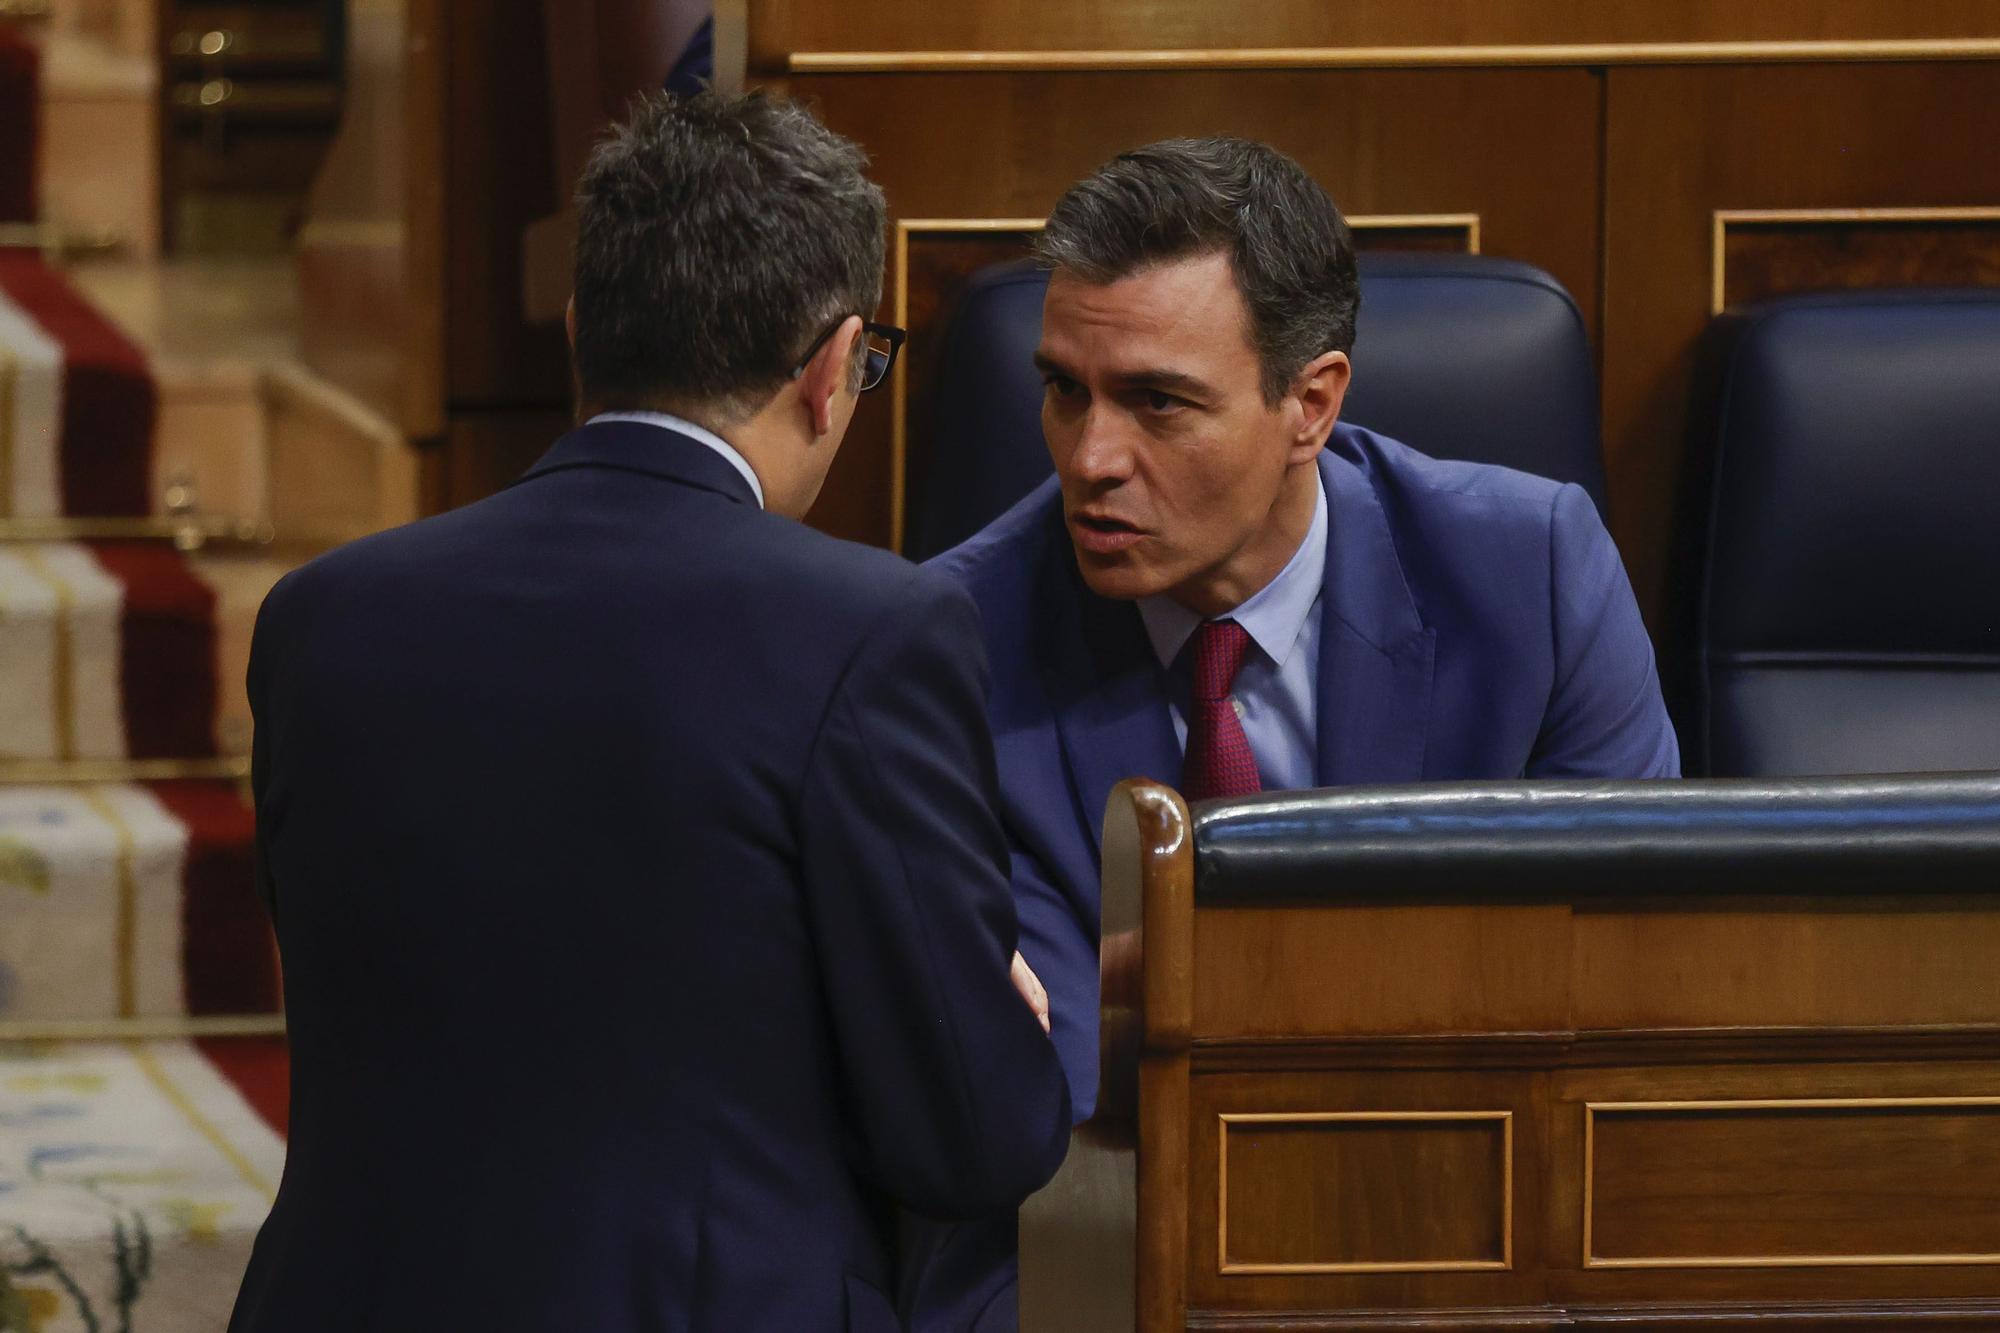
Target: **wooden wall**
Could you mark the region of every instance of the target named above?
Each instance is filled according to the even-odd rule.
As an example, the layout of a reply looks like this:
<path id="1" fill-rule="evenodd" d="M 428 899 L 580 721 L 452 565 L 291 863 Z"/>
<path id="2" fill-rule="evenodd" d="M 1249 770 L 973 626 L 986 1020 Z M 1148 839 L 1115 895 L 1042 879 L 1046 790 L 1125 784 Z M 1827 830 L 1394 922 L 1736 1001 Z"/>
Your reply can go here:
<path id="1" fill-rule="evenodd" d="M 903 0 L 842 7 L 796 0 L 736 0 L 746 6 L 750 80 L 804 97 L 871 152 L 899 231 L 884 309 L 919 328 L 896 384 L 866 402 L 813 521 L 845 537 L 894 545 L 909 477 L 926 449 L 923 337 L 947 314 L 953 285 L 977 262 L 1013 253 L 1066 186 L 1115 151 L 1172 134 L 1228 132 L 1264 138 L 1301 159 L 1350 214 L 1368 217 L 1367 244 L 1476 249 L 1541 265 L 1576 294 L 1599 350 L 1612 527 L 1655 626 L 1669 600 L 1677 499 L 1686 470 L 1694 346 L 1717 302 L 1824 284 L 1994 280 L 2000 263 L 2000 6 L 1986 0 L 1437 0 L 1276 0 L 1227 7 L 1202 0 L 994 0 L 952 5 Z M 365 309 L 334 279 L 356 338 L 341 354 L 396 369 L 398 418 L 434 447 L 423 503 L 446 508 L 504 485 L 569 409 L 566 354 L 557 322 L 528 315 L 523 296 L 526 237 L 562 210 L 545 0 L 410 0 L 399 213 L 406 299 Z"/>
<path id="2" fill-rule="evenodd" d="M 1188 0 L 1115 0 L 1084 6 L 1015 2 L 949 6 L 897 0 L 845 11 L 796 0 L 753 0 L 749 10 L 751 78 L 787 88 L 869 149 L 896 216 L 907 261 L 890 273 L 890 295 L 920 328 L 936 327 L 962 268 L 934 255 L 990 219 L 999 253 L 1077 177 L 1122 148 L 1170 135 L 1224 132 L 1263 138 L 1300 159 L 1344 208 L 1416 240 L 1427 215 L 1476 216 L 1479 250 L 1545 267 L 1576 295 L 1599 348 L 1612 522 L 1643 604 L 1656 623 L 1668 601 L 1676 509 L 1686 470 L 1694 348 L 1721 291 L 1728 301 L 1821 285 L 1995 280 L 2000 263 L 2000 9 L 1984 0 L 1716 0 L 1667 6 L 1640 0 L 1358 0 L 1335 7 L 1308 0 L 1225 7 Z M 865 406 L 814 519 L 842 535 L 890 545 L 898 537 L 904 472 L 923 461 L 923 349 L 912 345 L 909 382 Z"/>

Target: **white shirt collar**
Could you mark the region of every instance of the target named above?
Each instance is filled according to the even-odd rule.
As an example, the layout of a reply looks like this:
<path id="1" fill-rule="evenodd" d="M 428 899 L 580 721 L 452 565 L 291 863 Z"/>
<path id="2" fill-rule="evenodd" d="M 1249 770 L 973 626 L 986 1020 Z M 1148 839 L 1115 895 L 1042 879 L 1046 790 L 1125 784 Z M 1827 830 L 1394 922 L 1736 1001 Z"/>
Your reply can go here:
<path id="1" fill-rule="evenodd" d="M 694 439 L 717 453 L 740 473 L 752 489 L 759 507 L 765 507 L 764 493 L 759 479 L 747 460 L 729 443 L 702 426 L 670 414 L 652 411 L 605 412 L 593 417 L 586 424 L 606 422 L 630 422 L 657 426 Z"/>
<path id="2" fill-rule="evenodd" d="M 1315 467 L 1315 510 L 1307 535 L 1286 565 L 1270 583 L 1226 615 L 1246 629 L 1254 643 L 1275 666 L 1282 666 L 1296 646 L 1323 584 L 1329 520 L 1324 485 Z M 1139 599 L 1138 606 L 1150 642 L 1160 664 L 1169 668 L 1204 617 L 1164 594 Z"/>

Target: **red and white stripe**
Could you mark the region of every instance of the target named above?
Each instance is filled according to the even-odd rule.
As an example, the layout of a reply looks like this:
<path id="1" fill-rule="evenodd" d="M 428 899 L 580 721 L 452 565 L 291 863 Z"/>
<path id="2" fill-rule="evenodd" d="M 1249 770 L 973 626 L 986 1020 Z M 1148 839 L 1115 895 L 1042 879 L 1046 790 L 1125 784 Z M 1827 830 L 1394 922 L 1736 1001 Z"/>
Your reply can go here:
<path id="1" fill-rule="evenodd" d="M 276 1013 L 280 1005 L 276 962 L 266 913 L 254 894 L 254 819 L 233 785 L 211 781 L 170 783 L 0 787 L 0 1032 L 37 1026 Z"/>
<path id="2" fill-rule="evenodd" d="M 0 476 L 0 518 L 99 517 L 140 516 L 151 510 L 151 454 L 157 392 L 144 353 L 63 279 L 30 252 L 0 250 L 0 383 L 7 410 L 0 413 L 0 458 L 7 460 Z"/>

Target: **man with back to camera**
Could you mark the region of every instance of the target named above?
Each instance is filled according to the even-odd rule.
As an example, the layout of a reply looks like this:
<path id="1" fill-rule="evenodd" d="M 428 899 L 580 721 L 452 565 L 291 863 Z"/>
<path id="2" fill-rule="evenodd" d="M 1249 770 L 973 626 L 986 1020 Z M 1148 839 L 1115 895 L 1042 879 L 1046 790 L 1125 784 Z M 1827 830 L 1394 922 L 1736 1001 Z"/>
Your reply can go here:
<path id="1" fill-rule="evenodd" d="M 571 337 L 583 424 L 499 496 L 338 550 L 281 580 L 261 611 L 251 668 L 260 872 L 283 952 L 294 1073 L 291 1148 L 278 1200 L 258 1239 L 231 1326 L 240 1333 L 375 1329 L 894 1331 L 893 1205 L 944 1218 L 1005 1212 L 1051 1176 L 1065 1151 L 1070 1120 L 1064 1078 L 1013 957 L 1016 926 L 983 712 L 984 666 L 972 601 L 950 579 L 801 526 L 862 391 L 882 383 L 901 334 L 863 323 L 881 295 L 885 208 L 858 149 L 780 99 L 649 98 L 594 155 L 582 179 Z"/>
<path id="2" fill-rule="evenodd" d="M 1436 460 L 1338 419 L 1349 376 L 1359 291 L 1349 230 L 1327 194 L 1292 160 L 1260 143 L 1217 138 L 1163 142 L 1120 156 L 1064 194 L 1037 245 L 1051 272 L 1036 360 L 1046 384 L 1042 426 L 1058 475 L 934 566 L 964 583 L 978 604 L 995 677 L 990 700 L 1024 955 L 1044 982 L 1078 1120 L 1096 1104 L 1100 822 L 1113 784 L 1134 775 L 1170 782 L 1192 800 L 1288 788 L 1480 778 L 1677 776 L 1678 756 L 1646 635 L 1617 553 L 1584 491 L 1500 467 Z M 1013 1218 L 925 1232 L 930 1252 L 910 1276 L 904 1298 L 921 1333 L 1012 1328 Z"/>

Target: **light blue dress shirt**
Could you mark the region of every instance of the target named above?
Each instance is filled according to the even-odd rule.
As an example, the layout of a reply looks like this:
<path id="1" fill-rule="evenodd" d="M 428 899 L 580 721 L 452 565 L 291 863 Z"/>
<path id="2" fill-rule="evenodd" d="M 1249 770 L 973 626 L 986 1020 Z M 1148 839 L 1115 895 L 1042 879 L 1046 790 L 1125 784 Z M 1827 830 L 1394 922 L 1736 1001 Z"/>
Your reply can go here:
<path id="1" fill-rule="evenodd" d="M 1231 696 L 1254 754 L 1264 790 L 1312 788 L 1316 783 L 1317 736 L 1316 701 L 1322 614 L 1321 608 L 1328 532 L 1328 508 L 1323 481 L 1317 486 L 1315 511 L 1307 535 L 1288 563 L 1271 582 L 1225 616 L 1244 626 L 1254 645 L 1237 676 Z M 1138 607 L 1156 657 L 1168 676 L 1170 714 L 1184 753 L 1187 739 L 1186 702 L 1189 687 L 1185 673 L 1173 670 L 1174 662 L 1204 617 L 1162 594 L 1138 600 Z"/>
<path id="2" fill-rule="evenodd" d="M 704 427 L 670 414 L 651 411 L 605 412 L 591 418 L 586 424 L 605 422 L 631 422 L 658 426 L 694 439 L 710 448 L 733 466 L 749 484 L 761 509 L 765 507 L 763 488 L 749 462 L 730 444 Z"/>

